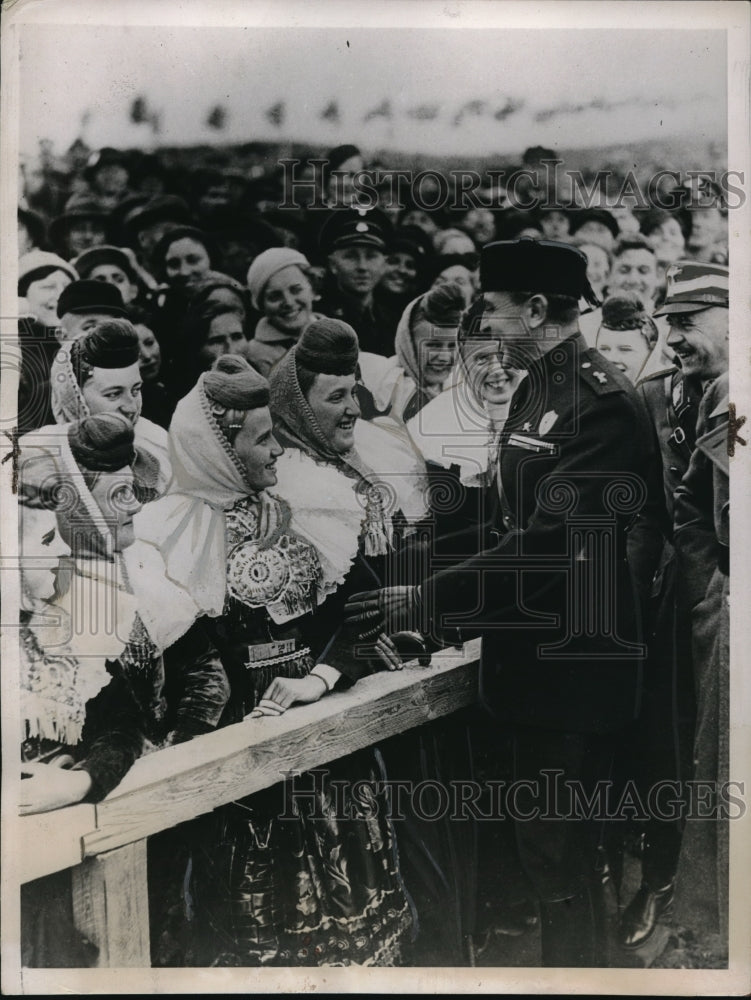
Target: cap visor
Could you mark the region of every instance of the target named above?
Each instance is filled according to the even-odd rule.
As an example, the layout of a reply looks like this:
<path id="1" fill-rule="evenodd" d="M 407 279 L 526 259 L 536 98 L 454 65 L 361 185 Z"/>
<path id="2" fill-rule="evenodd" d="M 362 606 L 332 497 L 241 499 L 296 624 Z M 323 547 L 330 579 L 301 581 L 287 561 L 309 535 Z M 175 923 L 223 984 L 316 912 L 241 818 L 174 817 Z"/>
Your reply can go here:
<path id="1" fill-rule="evenodd" d="M 357 234 L 349 237 L 342 237 L 336 240 L 330 250 L 334 250 L 352 246 L 371 246 L 381 250 L 385 250 L 386 246 L 385 242 L 380 237 L 361 234 Z"/>
<path id="2" fill-rule="evenodd" d="M 664 315 L 685 313 L 702 311 L 715 306 L 727 306 L 727 303 L 692 303 L 685 302 L 679 303 L 664 304 L 658 311 L 652 313 L 653 317 L 659 317 Z"/>

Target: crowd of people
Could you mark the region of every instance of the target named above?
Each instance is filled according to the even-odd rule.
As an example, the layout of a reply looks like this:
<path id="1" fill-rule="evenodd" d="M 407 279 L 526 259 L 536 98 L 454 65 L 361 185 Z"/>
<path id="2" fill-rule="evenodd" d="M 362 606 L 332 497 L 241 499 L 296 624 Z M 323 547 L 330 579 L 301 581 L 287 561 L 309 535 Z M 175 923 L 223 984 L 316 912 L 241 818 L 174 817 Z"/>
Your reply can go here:
<path id="1" fill-rule="evenodd" d="M 607 935 L 602 873 L 618 888 L 629 851 L 642 866 L 641 888 L 621 904 L 616 947 L 638 953 L 669 918 L 727 940 L 727 823 L 722 821 L 723 790 L 728 780 L 728 215 L 719 196 L 671 209 L 616 206 L 425 208 L 414 202 L 361 205 L 355 180 L 369 169 L 360 150 L 348 144 L 328 152 L 317 200 L 291 206 L 279 173 L 250 178 L 229 169 L 173 178 L 156 157 L 104 149 L 68 180 L 70 198 L 29 190 L 19 208 L 19 501 L 21 536 L 22 814 L 105 798 L 138 757 L 241 721 L 276 715 L 481 635 L 480 714 L 450 716 L 327 766 L 224 807 L 148 845 L 163 860 L 150 903 L 153 964 L 206 966 L 417 965 L 439 941 L 443 965 L 472 964 L 478 926 L 477 881 L 496 860 L 479 846 L 472 815 L 427 824 L 414 810 L 397 822 L 350 794 L 360 781 L 471 778 L 477 767 L 473 727 L 485 727 L 483 765 L 533 786 L 551 769 L 588 794 L 602 781 L 643 794 L 671 780 L 682 807 L 619 823 L 597 816 L 517 822 L 515 864 L 527 883 L 545 966 L 620 964 Z M 91 946 L 71 929 L 66 873 L 22 886 L 22 962 L 35 967 L 91 965 Z M 711 820 L 696 821 L 681 791 L 690 777 L 709 782 L 715 797 Z M 508 920 L 502 898 L 486 920 Z M 297 808 L 300 789 L 317 808 Z"/>

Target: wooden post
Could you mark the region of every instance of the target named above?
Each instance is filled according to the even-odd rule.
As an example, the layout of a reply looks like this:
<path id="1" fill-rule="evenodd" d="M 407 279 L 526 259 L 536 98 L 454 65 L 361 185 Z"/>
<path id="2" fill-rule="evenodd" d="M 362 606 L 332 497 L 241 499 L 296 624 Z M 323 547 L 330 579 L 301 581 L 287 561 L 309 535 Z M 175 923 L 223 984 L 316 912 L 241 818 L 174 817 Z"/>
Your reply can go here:
<path id="1" fill-rule="evenodd" d="M 75 925 L 99 950 L 97 967 L 150 968 L 150 951 L 147 873 L 147 840 L 143 839 L 88 859 L 72 869 L 73 908 Z"/>

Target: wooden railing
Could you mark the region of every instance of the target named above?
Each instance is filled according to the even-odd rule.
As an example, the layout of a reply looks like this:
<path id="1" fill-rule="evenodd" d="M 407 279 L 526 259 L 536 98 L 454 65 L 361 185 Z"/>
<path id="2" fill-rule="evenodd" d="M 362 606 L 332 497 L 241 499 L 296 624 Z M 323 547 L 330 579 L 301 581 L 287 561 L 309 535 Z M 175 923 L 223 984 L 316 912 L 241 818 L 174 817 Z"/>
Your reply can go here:
<path id="1" fill-rule="evenodd" d="M 475 703 L 477 698 L 479 645 L 475 639 L 460 650 L 446 650 L 434 656 L 430 668 L 408 665 L 399 672 L 382 672 L 365 678 L 348 690 L 331 694 L 311 705 L 297 706 L 280 716 L 249 720 L 139 759 L 123 781 L 105 800 L 96 805 L 83 804 L 44 814 L 21 818 L 15 827 L 19 834 L 14 855 L 19 858 L 22 883 L 65 869 L 71 869 L 75 926 L 99 948 L 99 967 L 150 967 L 146 849 L 147 837 L 279 782 L 285 772 L 303 772 Z"/>

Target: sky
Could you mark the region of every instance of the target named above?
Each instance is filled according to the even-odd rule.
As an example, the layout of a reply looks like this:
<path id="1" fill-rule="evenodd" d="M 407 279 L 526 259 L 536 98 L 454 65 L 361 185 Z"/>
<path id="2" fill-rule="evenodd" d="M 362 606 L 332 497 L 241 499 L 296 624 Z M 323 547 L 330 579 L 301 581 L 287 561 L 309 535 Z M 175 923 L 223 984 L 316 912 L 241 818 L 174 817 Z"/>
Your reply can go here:
<path id="1" fill-rule="evenodd" d="M 295 27 L 143 27 L 22 25 L 20 151 L 33 156 L 40 138 L 49 138 L 60 153 L 80 134 L 92 149 L 104 145 L 149 147 L 223 141 L 280 140 L 334 144 L 351 141 L 366 147 L 427 153 L 480 155 L 515 153 L 532 144 L 572 148 L 690 135 L 715 141 L 724 139 L 726 115 L 726 56 L 724 31 L 503 29 Z M 139 95 L 160 118 L 161 132 L 129 121 L 130 106 Z M 226 110 L 225 127 L 220 133 L 205 123 L 211 109 L 218 104 Z M 276 126 L 264 114 L 279 101 L 284 103 L 284 121 Z M 321 120 L 319 115 L 332 100 L 338 103 L 339 122 Z M 390 102 L 390 115 L 363 121 L 365 114 Z M 432 106 L 432 120 L 412 117 L 420 106 Z M 503 120 L 494 116 L 502 107 L 509 112 Z"/>

